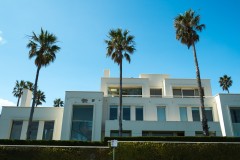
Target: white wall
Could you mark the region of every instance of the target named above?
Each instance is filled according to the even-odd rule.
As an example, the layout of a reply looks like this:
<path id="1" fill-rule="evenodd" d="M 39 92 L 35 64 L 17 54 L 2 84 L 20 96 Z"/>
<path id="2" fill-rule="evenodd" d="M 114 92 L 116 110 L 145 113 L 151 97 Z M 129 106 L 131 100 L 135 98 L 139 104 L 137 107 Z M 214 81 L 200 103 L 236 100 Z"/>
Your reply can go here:
<path id="1" fill-rule="evenodd" d="M 3 107 L 2 112 L 2 114 L 0 122 L 0 139 L 9 139 L 10 137 L 11 129 L 13 120 L 23 120 L 23 123 L 21 135 L 21 139 L 26 139 L 26 135 L 29 117 L 30 115 L 30 107 Z M 60 140 L 62 124 L 63 108 L 61 107 L 35 107 L 33 118 L 33 121 L 39 121 L 39 125 L 37 138 L 38 140 L 42 139 L 44 121 L 54 121 L 54 127 L 53 140 Z"/>

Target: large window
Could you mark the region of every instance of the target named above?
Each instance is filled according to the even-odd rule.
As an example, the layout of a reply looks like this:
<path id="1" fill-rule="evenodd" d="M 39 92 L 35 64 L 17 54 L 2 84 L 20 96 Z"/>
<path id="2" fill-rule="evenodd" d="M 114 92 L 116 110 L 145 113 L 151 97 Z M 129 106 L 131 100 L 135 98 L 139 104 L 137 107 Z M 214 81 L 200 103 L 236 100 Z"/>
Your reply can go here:
<path id="1" fill-rule="evenodd" d="M 12 126 L 10 137 L 10 139 L 15 139 L 19 140 L 21 135 L 23 121 L 13 121 Z"/>
<path id="2" fill-rule="evenodd" d="M 149 137 L 154 136 L 184 136 L 184 131 L 142 131 L 142 136 L 151 136 Z"/>
<path id="3" fill-rule="evenodd" d="M 150 90 L 150 97 L 162 97 L 162 89 L 158 89 L 152 88 Z"/>
<path id="4" fill-rule="evenodd" d="M 142 88 L 140 87 L 138 87 L 124 88 L 126 87 L 122 88 L 122 95 L 125 97 L 130 96 L 134 96 L 141 97 L 142 95 Z M 119 87 L 109 87 L 108 90 L 108 95 L 111 96 L 119 96 Z"/>
<path id="5" fill-rule="evenodd" d="M 212 122 L 213 121 L 213 117 L 212 108 L 208 107 L 205 108 L 206 117 L 209 122 Z"/>
<path id="6" fill-rule="evenodd" d="M 31 131 L 30 140 L 36 140 L 37 139 L 37 135 L 38 131 L 39 121 L 34 121 L 32 122 Z"/>
<path id="7" fill-rule="evenodd" d="M 186 89 L 176 88 L 174 89 L 173 90 L 173 96 L 177 98 L 190 98 L 199 97 L 199 94 L 198 89 Z M 204 89 L 203 91 L 203 96 L 204 94 Z"/>
<path id="8" fill-rule="evenodd" d="M 53 136 L 54 125 L 54 121 L 45 121 L 44 124 L 43 134 L 42 139 L 45 140 L 52 140 Z"/>
<path id="9" fill-rule="evenodd" d="M 192 110 L 192 117 L 193 121 L 200 121 L 200 117 L 199 108 L 197 107 L 193 107 Z"/>
<path id="10" fill-rule="evenodd" d="M 135 110 L 136 117 L 136 121 L 143 121 L 143 107 L 139 106 L 140 107 L 136 107 Z"/>
<path id="11" fill-rule="evenodd" d="M 183 121 L 188 121 L 187 110 L 187 108 L 185 107 L 181 107 L 179 108 L 180 112 L 180 120 Z"/>
<path id="12" fill-rule="evenodd" d="M 230 112 L 232 121 L 232 123 L 240 123 L 240 108 L 230 108 Z"/>
<path id="13" fill-rule="evenodd" d="M 131 114 L 130 110 L 130 106 L 123 106 L 123 120 L 130 120 L 130 114 Z"/>
<path id="14" fill-rule="evenodd" d="M 157 115 L 158 121 L 166 121 L 166 114 L 165 107 L 161 107 L 163 106 L 159 107 L 161 106 L 157 107 Z"/>
<path id="15" fill-rule="evenodd" d="M 118 112 L 118 106 L 116 105 L 111 105 L 110 108 L 109 116 L 109 120 L 115 120 L 119 118 L 117 118 Z"/>
<path id="16" fill-rule="evenodd" d="M 71 136 L 71 140 L 89 141 L 91 141 L 92 137 L 92 132 L 93 114 L 93 106 L 87 105 L 81 105 L 77 106 L 73 106 L 72 124 Z"/>

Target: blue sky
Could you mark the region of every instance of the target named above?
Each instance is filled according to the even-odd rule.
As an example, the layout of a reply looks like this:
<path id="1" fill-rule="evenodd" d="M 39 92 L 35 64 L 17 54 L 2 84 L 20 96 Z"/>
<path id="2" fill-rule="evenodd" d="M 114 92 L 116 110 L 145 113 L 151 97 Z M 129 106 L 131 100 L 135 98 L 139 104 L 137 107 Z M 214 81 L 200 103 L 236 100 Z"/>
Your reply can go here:
<path id="1" fill-rule="evenodd" d="M 178 14 L 182 13 L 191 8 L 201 15 L 201 23 L 205 23 L 206 29 L 200 34 L 200 42 L 196 44 L 198 59 L 202 78 L 211 79 L 213 95 L 223 92 L 218 83 L 219 77 L 226 74 L 232 77 L 233 85 L 230 89 L 230 93 L 240 93 L 240 29 L 240 23 L 239 19 L 240 11 L 240 1 L 236 0 L 211 0 L 207 1 L 185 0 L 73 0 L 69 1 L 63 0 L 1 0 L 0 5 L 0 71 L 1 75 L 0 82 L 0 105 L 11 105 L 16 104 L 17 99 L 12 95 L 12 91 L 15 84 L 16 80 L 22 80 L 34 82 L 36 70 L 33 60 L 28 60 L 28 49 L 25 47 L 28 42 L 28 37 L 32 32 L 39 33 L 41 28 L 45 29 L 54 34 L 58 37 L 61 50 L 57 55 L 56 61 L 40 71 L 39 84 L 39 89 L 45 92 L 47 102 L 43 106 L 52 106 L 54 98 L 60 98 L 64 99 L 65 91 L 100 91 L 100 79 L 103 75 L 104 69 L 111 69 L 111 77 L 118 77 L 119 73 L 119 67 L 106 57 L 106 45 L 104 42 L 110 29 L 120 28 L 129 30 L 131 34 L 135 36 L 136 47 L 136 51 L 132 57 L 132 64 L 124 63 L 123 72 L 123 77 L 137 77 L 142 73 L 152 73 L 169 74 L 173 78 L 195 78 L 195 68 L 193 58 L 192 51 L 175 39 L 175 30 L 173 26 L 173 20 Z"/>

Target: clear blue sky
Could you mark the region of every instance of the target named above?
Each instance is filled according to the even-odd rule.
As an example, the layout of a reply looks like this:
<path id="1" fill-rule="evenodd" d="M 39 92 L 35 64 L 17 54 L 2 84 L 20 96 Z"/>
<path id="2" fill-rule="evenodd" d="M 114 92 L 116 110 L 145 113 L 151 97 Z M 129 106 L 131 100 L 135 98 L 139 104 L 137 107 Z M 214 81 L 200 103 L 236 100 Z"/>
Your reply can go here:
<path id="1" fill-rule="evenodd" d="M 1 75 L 0 80 L 0 100 L 3 106 L 3 102 L 16 104 L 17 99 L 11 94 L 16 80 L 22 80 L 34 82 L 36 70 L 33 60 L 28 60 L 28 50 L 26 46 L 28 39 L 27 35 L 31 35 L 32 31 L 39 33 L 41 27 L 56 35 L 60 41 L 58 44 L 61 48 L 54 63 L 40 71 L 39 84 L 39 88 L 46 93 L 46 102 L 43 106 L 52 106 L 55 98 L 65 98 L 65 91 L 100 91 L 100 79 L 103 75 L 103 71 L 107 68 L 111 70 L 111 76 L 118 77 L 119 73 L 119 67 L 106 57 L 106 45 L 104 42 L 110 29 L 120 28 L 129 30 L 131 34 L 135 36 L 136 47 L 136 51 L 132 58 L 131 64 L 124 63 L 123 72 L 123 77 L 137 77 L 142 73 L 155 73 L 170 74 L 172 78 L 195 78 L 195 68 L 193 59 L 192 50 L 190 50 L 175 39 L 175 30 L 173 26 L 173 19 L 180 13 L 182 13 L 191 8 L 201 15 L 201 23 L 206 24 L 206 29 L 200 35 L 200 42 L 196 45 L 201 74 L 202 78 L 211 79 L 213 95 L 223 92 L 218 83 L 219 77 L 226 74 L 232 77 L 233 85 L 229 91 L 233 93 L 240 93 L 240 23 L 239 17 L 240 13 L 240 0 L 211 0 L 207 1 L 185 0 L 73 0 L 69 1 L 65 0 L 0 0 L 0 71 Z"/>

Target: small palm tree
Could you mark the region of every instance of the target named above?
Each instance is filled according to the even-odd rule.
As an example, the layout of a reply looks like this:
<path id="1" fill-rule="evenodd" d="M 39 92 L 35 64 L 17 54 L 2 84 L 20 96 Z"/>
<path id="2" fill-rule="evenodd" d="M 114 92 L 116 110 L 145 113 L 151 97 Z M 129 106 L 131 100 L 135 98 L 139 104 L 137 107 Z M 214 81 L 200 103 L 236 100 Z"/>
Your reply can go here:
<path id="1" fill-rule="evenodd" d="M 199 36 L 197 33 L 197 32 L 201 32 L 205 27 L 205 25 L 203 24 L 199 24 L 200 22 L 200 15 L 196 15 L 194 11 L 190 9 L 183 14 L 178 15 L 175 19 L 174 22 L 174 26 L 176 30 L 176 39 L 180 41 L 182 44 L 187 45 L 188 49 L 191 47 L 193 48 L 193 54 L 195 63 L 196 73 L 196 77 L 198 85 L 198 89 L 199 91 L 202 117 L 202 121 L 203 133 L 205 136 L 209 136 L 209 129 L 206 116 L 204 104 L 203 91 L 202 87 L 201 82 L 200 72 L 198 62 L 195 45 L 199 40 Z"/>
<path id="2" fill-rule="evenodd" d="M 35 64 L 37 68 L 36 76 L 34 86 L 33 95 L 33 99 L 31 109 L 28 126 L 27 133 L 27 139 L 30 139 L 32 122 L 35 104 L 36 103 L 37 93 L 38 81 L 40 69 L 47 66 L 56 59 L 56 54 L 60 49 L 60 47 L 56 45 L 57 41 L 57 37 L 53 34 L 51 34 L 47 31 L 45 31 L 42 29 L 41 28 L 41 33 L 38 35 L 37 35 L 33 32 L 32 34 L 34 35 L 30 36 L 29 42 L 26 47 L 30 49 L 29 54 L 29 58 L 31 59 L 35 57 Z"/>
<path id="3" fill-rule="evenodd" d="M 17 101 L 17 106 L 19 106 L 19 104 L 21 97 L 23 93 L 23 90 L 26 86 L 25 81 L 21 80 L 20 82 L 17 80 L 14 88 L 12 93 L 13 93 L 14 96 L 18 98 Z"/>
<path id="4" fill-rule="evenodd" d="M 61 99 L 62 98 L 58 98 L 54 100 L 54 107 L 63 107 L 64 103 Z"/>
<path id="5" fill-rule="evenodd" d="M 28 89 L 31 91 L 35 90 L 34 89 L 34 84 L 32 82 L 28 81 L 26 81 L 25 85 L 27 90 Z"/>
<path id="6" fill-rule="evenodd" d="M 44 91 L 43 93 L 40 89 L 39 91 L 38 89 L 36 99 L 35 105 L 36 104 L 35 106 L 37 107 L 38 105 L 42 105 L 42 102 L 47 102 L 45 101 L 46 97 L 44 93 Z"/>
<path id="7" fill-rule="evenodd" d="M 219 84 L 220 82 L 220 87 L 222 87 L 223 91 L 226 90 L 229 94 L 229 89 L 232 85 L 233 81 L 232 83 L 231 77 L 229 77 L 226 75 L 222 76 L 224 77 L 220 77 Z"/>
<path id="8" fill-rule="evenodd" d="M 108 40 L 104 40 L 107 45 L 107 57 L 111 57 L 112 60 L 119 65 L 120 73 L 120 80 L 119 99 L 119 136 L 122 136 L 122 62 L 124 58 L 130 63 L 131 59 L 129 54 L 133 54 L 135 50 L 135 47 L 134 36 L 130 35 L 127 34 L 129 33 L 127 30 L 123 31 L 121 29 L 117 29 L 115 30 L 111 30 L 109 31 Z"/>

